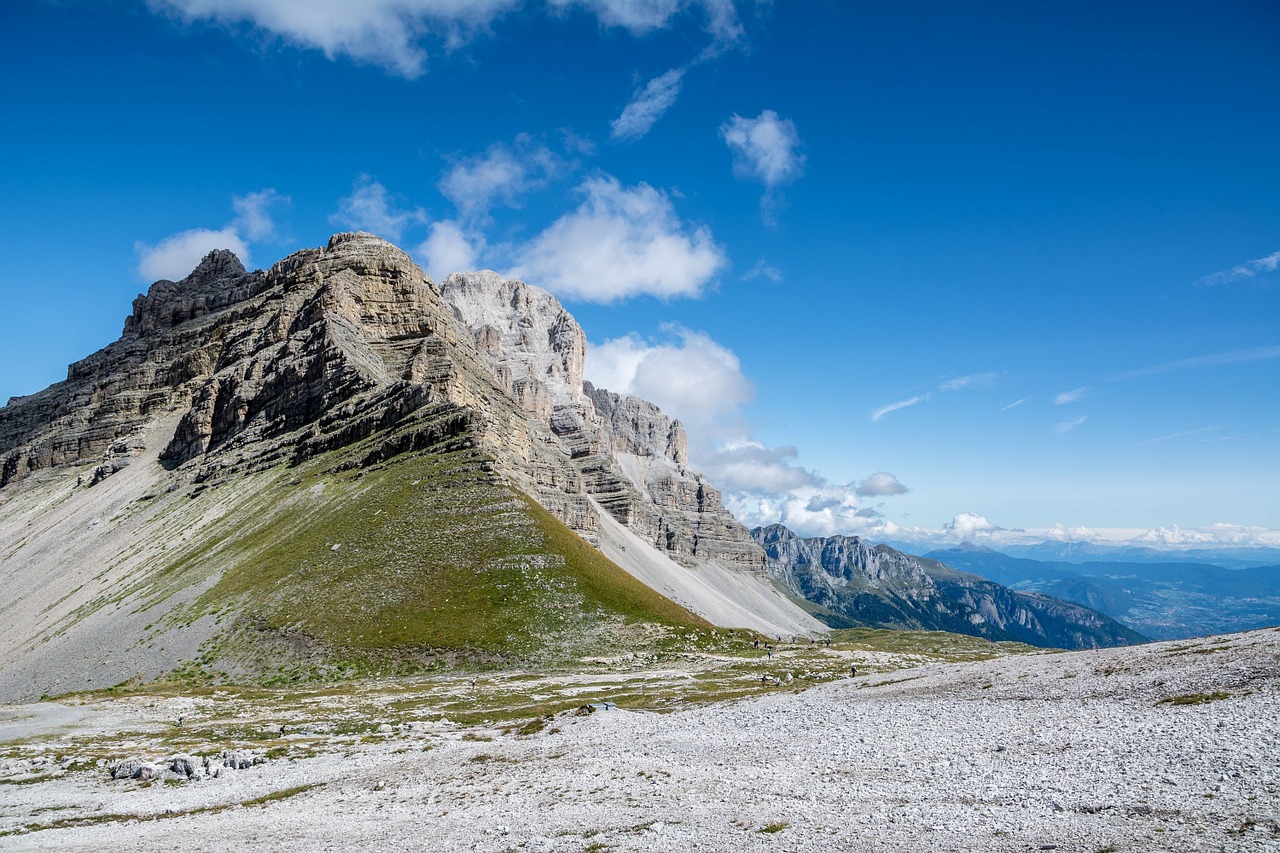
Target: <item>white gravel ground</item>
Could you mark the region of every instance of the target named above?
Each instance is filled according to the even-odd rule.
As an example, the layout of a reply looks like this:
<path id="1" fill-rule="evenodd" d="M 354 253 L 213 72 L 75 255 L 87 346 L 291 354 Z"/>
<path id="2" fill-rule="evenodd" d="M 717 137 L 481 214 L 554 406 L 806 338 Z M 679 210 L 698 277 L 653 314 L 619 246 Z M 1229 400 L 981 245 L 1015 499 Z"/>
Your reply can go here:
<path id="1" fill-rule="evenodd" d="M 489 742 L 464 739 L 465 730 L 445 725 L 409 725 L 382 742 L 347 746 L 316 758 L 274 762 L 211 779 L 175 784 L 108 781 L 101 770 L 68 773 L 36 784 L 0 784 L 0 834 L 0 850 L 223 850 L 232 848 L 314 850 L 560 850 L 1027 851 L 1280 851 L 1280 629 L 1217 638 L 1093 652 L 1009 657 L 977 663 L 933 665 L 667 714 L 615 710 L 560 718 L 534 736 L 505 735 Z M 23 832 L 21 826 L 88 817 L 96 824 Z M 315 786 L 277 801 L 242 806 L 247 800 L 305 785 Z"/>

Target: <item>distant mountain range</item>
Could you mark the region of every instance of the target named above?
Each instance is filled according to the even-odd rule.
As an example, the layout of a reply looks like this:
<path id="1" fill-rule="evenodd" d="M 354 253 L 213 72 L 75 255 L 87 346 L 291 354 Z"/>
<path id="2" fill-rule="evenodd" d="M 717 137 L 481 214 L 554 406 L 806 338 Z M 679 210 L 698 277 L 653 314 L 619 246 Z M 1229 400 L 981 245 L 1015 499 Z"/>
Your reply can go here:
<path id="1" fill-rule="evenodd" d="M 1146 637 L 1095 610 L 1035 591 L 1017 591 L 987 579 L 956 570 L 937 560 L 904 554 L 885 545 L 872 545 L 855 536 L 804 538 L 778 524 L 752 529 L 752 537 L 763 547 L 769 559 L 769 569 L 776 581 L 797 596 L 815 605 L 814 614 L 833 627 L 868 626 L 950 631 L 998 640 L 1013 640 L 1035 645 L 1075 649 L 1141 643 Z"/>
<path id="2" fill-rule="evenodd" d="M 1125 561 L 1114 559 L 1076 562 L 1029 559 L 966 543 L 957 547 L 931 551 L 925 556 L 1018 590 L 1040 592 L 1090 607 L 1154 639 L 1172 639 L 1239 631 L 1280 624 L 1280 565 L 1233 568 L 1201 562 L 1162 560 L 1148 559 Z"/>

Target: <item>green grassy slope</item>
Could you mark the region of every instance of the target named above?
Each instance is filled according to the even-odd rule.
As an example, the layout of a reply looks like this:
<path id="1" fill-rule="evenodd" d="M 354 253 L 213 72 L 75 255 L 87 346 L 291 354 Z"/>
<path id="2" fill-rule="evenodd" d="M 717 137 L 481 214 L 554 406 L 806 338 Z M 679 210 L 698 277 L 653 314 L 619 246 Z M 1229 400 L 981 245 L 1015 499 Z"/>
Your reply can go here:
<path id="1" fill-rule="evenodd" d="M 644 585 L 602 555 L 533 500 L 492 473 L 486 459 L 473 449 L 407 453 L 369 469 L 334 472 L 342 458 L 331 454 L 268 478 L 253 499 L 216 524 L 200 542 L 149 582 L 161 593 L 214 575 L 218 579 L 199 598 L 156 627 L 159 631 L 212 614 L 221 617 L 222 630 L 187 673 L 202 678 L 273 683 L 408 673 L 457 666 L 556 666 L 578 657 L 660 646 L 684 629 L 709 629 L 708 623 Z"/>

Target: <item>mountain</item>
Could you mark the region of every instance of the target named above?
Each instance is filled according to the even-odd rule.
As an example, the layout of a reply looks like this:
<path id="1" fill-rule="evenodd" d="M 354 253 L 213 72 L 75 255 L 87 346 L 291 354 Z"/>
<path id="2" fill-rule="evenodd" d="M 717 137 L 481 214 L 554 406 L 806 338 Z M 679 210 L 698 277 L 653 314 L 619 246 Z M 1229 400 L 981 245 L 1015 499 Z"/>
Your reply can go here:
<path id="1" fill-rule="evenodd" d="M 1166 564 L 1184 562 L 1213 565 L 1228 568 L 1247 568 L 1280 564 L 1280 548 L 1261 546 L 1219 546 L 1211 548 L 1160 548 L 1131 545 L 1117 545 L 1078 541 L 1046 541 L 1034 544 L 1005 546 L 1003 550 L 1008 556 L 1051 562 L 1083 563 L 1088 562 L 1162 563 Z"/>
<path id="2" fill-rule="evenodd" d="M 438 288 L 402 251 L 370 234 L 336 234 L 325 247 L 300 251 L 264 271 L 248 272 L 230 252 L 213 252 L 182 282 L 159 281 L 135 301 L 120 339 L 69 368 L 66 380 L 0 410 L 0 701 L 179 673 L 192 679 L 279 683 L 489 665 L 552 665 L 588 654 L 670 648 L 683 642 L 715 642 L 710 624 L 798 634 L 823 627 L 773 588 L 761 552 L 702 476 L 688 466 L 683 428 L 649 403 L 588 387 L 580 379 L 586 339 L 577 323 L 545 291 L 486 272 L 452 276 Z"/>
<path id="3" fill-rule="evenodd" d="M 837 628 L 860 625 L 949 631 L 998 640 L 1013 640 L 1040 646 L 1076 649 L 1135 644 L 1147 640 L 1142 635 L 1091 609 L 1037 593 L 1016 591 L 972 574 L 960 572 L 936 560 L 904 554 L 884 545 L 873 546 L 858 537 L 801 538 L 784 526 L 777 524 L 752 530 L 752 535 L 768 554 L 770 571 L 778 582 L 798 597 L 817 605 L 815 615 Z"/>
<path id="4" fill-rule="evenodd" d="M 1091 607 L 1140 632 L 1157 639 L 1176 639 L 1254 629 L 1280 624 L 1280 565 L 1231 568 L 1202 563 L 1183 562 L 1119 561 L 1059 562 L 1021 558 L 966 543 L 961 547 L 932 551 L 926 556 L 1019 590 L 1036 591 Z"/>

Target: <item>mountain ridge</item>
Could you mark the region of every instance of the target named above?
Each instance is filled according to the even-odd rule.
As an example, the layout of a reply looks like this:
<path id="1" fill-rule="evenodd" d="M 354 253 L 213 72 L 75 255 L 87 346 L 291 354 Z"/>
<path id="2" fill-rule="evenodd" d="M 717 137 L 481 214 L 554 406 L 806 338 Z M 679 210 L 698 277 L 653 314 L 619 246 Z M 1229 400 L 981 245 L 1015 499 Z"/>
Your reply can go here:
<path id="1" fill-rule="evenodd" d="M 770 557 L 770 573 L 793 593 L 824 608 L 827 615 L 818 614 L 833 624 L 842 617 L 857 625 L 951 631 L 988 638 L 1073 649 L 1145 643 L 1146 637 L 1089 608 L 1036 593 L 1020 592 L 934 560 L 905 554 L 883 544 L 874 546 L 856 536 L 801 537 L 781 524 L 753 528 L 752 535 Z"/>

